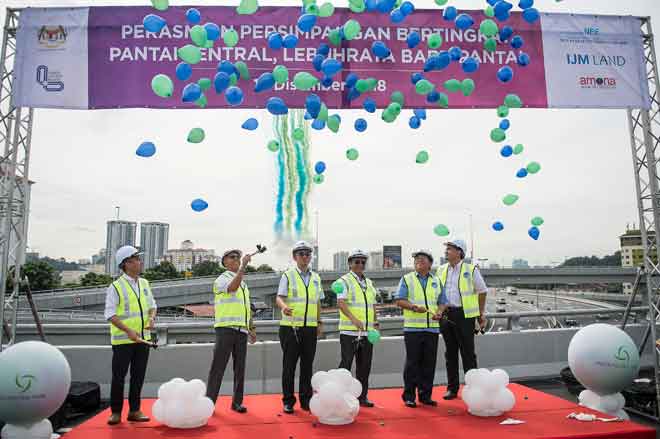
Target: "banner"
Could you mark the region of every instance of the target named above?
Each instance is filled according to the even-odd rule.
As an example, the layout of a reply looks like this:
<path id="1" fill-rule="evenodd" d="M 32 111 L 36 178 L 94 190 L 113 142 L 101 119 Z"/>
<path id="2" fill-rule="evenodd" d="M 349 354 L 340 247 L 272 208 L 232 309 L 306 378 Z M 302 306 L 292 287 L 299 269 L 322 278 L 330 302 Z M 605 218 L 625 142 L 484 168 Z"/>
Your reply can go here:
<path id="1" fill-rule="evenodd" d="M 402 246 L 383 246 L 383 269 L 400 269 L 402 266 Z"/>
<path id="2" fill-rule="evenodd" d="M 220 38 L 213 48 L 202 49 L 202 61 L 193 66 L 193 76 L 186 82 L 176 80 L 177 48 L 191 43 L 184 7 L 172 7 L 160 14 L 169 24 L 158 34 L 146 32 L 142 24 L 144 15 L 159 12 L 149 7 L 102 7 L 55 9 L 26 9 L 21 12 L 18 36 L 14 104 L 21 106 L 89 109 L 112 108 L 198 108 L 181 100 L 181 91 L 187 83 L 204 78 L 213 79 L 219 61 L 244 61 L 249 68 L 252 80 L 280 64 L 288 67 L 290 80 L 266 92 L 254 93 L 254 82 L 238 82 L 244 93 L 243 108 L 264 108 L 266 100 L 272 96 L 282 97 L 290 108 L 303 107 L 308 92 L 296 90 L 292 81 L 297 72 L 306 71 L 322 78 L 313 68 L 311 62 L 320 43 L 327 42 L 328 33 L 352 18 L 360 22 L 362 31 L 356 39 L 343 42 L 341 47 L 331 47 L 330 57 L 342 61 L 343 67 L 329 87 L 317 86 L 313 91 L 331 108 L 360 108 L 365 97 L 369 95 L 382 108 L 389 104 L 391 92 L 402 91 L 408 108 L 438 108 L 438 103 L 428 103 L 424 96 L 416 94 L 410 75 L 421 71 L 429 56 L 454 46 L 460 47 L 464 58 L 470 56 L 480 61 L 480 68 L 472 74 L 464 73 L 458 61 L 443 70 L 424 73 L 424 77 L 449 96 L 449 108 L 494 108 L 501 105 L 506 94 L 516 93 L 528 108 L 650 108 L 639 19 L 632 17 L 544 14 L 533 24 L 527 23 L 518 12 L 506 22 L 525 42 L 519 51 L 501 41 L 493 53 L 483 48 L 484 37 L 478 33 L 478 25 L 485 17 L 482 11 L 468 11 L 477 24 L 466 30 L 457 30 L 452 22 L 443 20 L 441 10 L 417 10 L 401 24 L 392 24 L 388 15 L 374 12 L 359 14 L 338 8 L 333 16 L 320 19 L 309 33 L 302 33 L 295 26 L 301 10 L 295 7 L 262 7 L 254 15 L 238 15 L 233 7 L 212 6 L 199 8 L 203 22 L 215 22 L 224 30 L 234 28 L 241 38 L 235 47 L 225 47 Z M 350 73 L 378 80 L 376 89 L 352 101 L 348 101 L 344 81 Z M 168 99 L 159 98 L 151 90 L 151 78 L 158 73 L 168 74 L 175 82 L 174 96 Z M 300 40 L 295 48 L 274 50 L 267 46 L 267 35 L 273 31 L 296 34 Z M 453 78 L 461 80 L 467 77 L 475 80 L 476 88 L 470 97 L 444 91 L 443 82 Z M 206 92 L 207 108 L 229 107 L 223 95 L 211 89 Z M 391 49 L 392 56 L 380 61 L 369 49 L 379 39 Z M 514 78 L 505 84 L 498 81 L 496 72 L 506 64 L 514 69 Z M 426 40 L 433 32 L 441 35 L 444 42 L 438 51 L 429 49 Z M 407 47 L 406 37 L 414 30 L 421 33 L 423 40 L 414 50 Z M 515 63 L 521 50 L 529 55 L 532 63 L 523 67 Z"/>

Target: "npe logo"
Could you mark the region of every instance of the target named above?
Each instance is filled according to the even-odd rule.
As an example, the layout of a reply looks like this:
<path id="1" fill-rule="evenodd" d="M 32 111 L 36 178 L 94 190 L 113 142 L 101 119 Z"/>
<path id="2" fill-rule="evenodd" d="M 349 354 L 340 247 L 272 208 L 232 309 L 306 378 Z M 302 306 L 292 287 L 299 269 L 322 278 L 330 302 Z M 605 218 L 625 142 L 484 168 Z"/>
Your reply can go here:
<path id="1" fill-rule="evenodd" d="M 18 389 L 20 389 L 21 393 L 25 393 L 30 390 L 31 387 L 34 379 L 35 382 L 37 378 L 33 375 L 27 374 L 22 375 L 16 374 L 15 383 Z"/>

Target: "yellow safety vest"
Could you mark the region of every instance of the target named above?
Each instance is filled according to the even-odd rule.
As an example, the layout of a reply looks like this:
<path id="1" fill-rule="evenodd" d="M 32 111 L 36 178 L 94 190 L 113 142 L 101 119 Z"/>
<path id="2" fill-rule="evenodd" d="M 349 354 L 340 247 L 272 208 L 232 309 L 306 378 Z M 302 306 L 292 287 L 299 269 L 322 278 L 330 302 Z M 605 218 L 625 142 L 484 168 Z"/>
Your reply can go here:
<path id="1" fill-rule="evenodd" d="M 124 325 L 135 332 L 143 339 L 148 341 L 151 340 L 151 334 L 149 330 L 145 331 L 145 327 L 148 325 L 150 304 L 148 297 L 152 294 L 149 282 L 146 279 L 138 278 L 138 292 L 134 291 L 129 282 L 122 276 L 112 283 L 119 297 L 119 302 L 115 311 L 115 314 Z M 130 339 L 126 333 L 110 323 L 111 345 L 131 344 L 135 342 Z"/>
<path id="2" fill-rule="evenodd" d="M 463 262 L 462 261 L 459 275 L 458 290 L 460 294 L 464 315 L 466 318 L 477 317 L 480 315 L 478 294 L 475 293 L 474 286 L 474 279 L 473 274 L 476 266 Z M 446 285 L 449 264 L 445 264 L 438 268 L 437 275 L 442 283 L 442 285 Z"/>
<path id="3" fill-rule="evenodd" d="M 230 327 L 232 326 L 249 328 L 249 323 L 251 316 L 250 300 L 249 289 L 243 280 L 235 292 L 220 291 L 214 282 L 213 290 L 214 294 L 215 322 L 214 327 Z M 225 271 L 219 277 L 225 277 L 231 282 L 236 274 L 230 271 Z"/>
<path id="4" fill-rule="evenodd" d="M 416 272 L 407 273 L 403 278 L 408 288 L 408 300 L 411 304 L 425 307 L 431 313 L 421 314 L 404 308 L 404 327 L 409 328 L 439 328 L 439 322 L 432 319 L 432 315 L 436 313 L 438 308 L 437 303 L 442 290 L 442 285 L 438 277 L 430 273 L 426 285 L 426 289 L 423 288 L 417 276 Z"/>
<path id="5" fill-rule="evenodd" d="M 346 289 L 347 295 L 344 300 L 353 316 L 363 323 L 366 330 L 372 330 L 375 318 L 374 311 L 374 305 L 376 302 L 376 297 L 377 293 L 370 279 L 365 278 L 366 284 L 366 289 L 361 286 L 356 276 L 352 272 L 341 277 Z M 346 331 L 359 331 L 350 320 L 340 309 L 340 315 L 339 330 Z"/>
<path id="6" fill-rule="evenodd" d="M 280 323 L 281 326 L 304 327 L 316 327 L 317 323 L 318 303 L 322 286 L 320 276 L 313 271 L 310 273 L 309 284 L 306 286 L 296 267 L 286 271 L 283 275 L 287 277 L 288 283 L 288 292 L 287 297 L 283 299 L 287 305 L 293 312 L 292 316 L 287 316 L 283 314 Z"/>

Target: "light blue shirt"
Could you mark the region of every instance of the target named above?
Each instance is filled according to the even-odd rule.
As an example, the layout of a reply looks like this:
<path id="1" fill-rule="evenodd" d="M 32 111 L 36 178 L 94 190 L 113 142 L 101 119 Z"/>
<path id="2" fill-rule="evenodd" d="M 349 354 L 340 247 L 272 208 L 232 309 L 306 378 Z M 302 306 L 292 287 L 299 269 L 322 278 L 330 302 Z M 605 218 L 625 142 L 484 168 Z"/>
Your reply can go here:
<path id="1" fill-rule="evenodd" d="M 396 300 L 407 300 L 409 296 L 409 290 L 404 278 L 401 278 L 398 288 L 396 296 Z M 404 332 L 423 332 L 440 333 L 439 328 L 404 328 Z M 428 280 L 431 276 L 430 274 L 426 276 L 422 276 L 417 272 L 416 275 L 421 284 L 423 289 L 426 289 L 426 287 Z M 443 288 L 440 295 L 438 296 L 437 303 L 439 305 L 444 305 L 448 303 L 444 288 Z"/>

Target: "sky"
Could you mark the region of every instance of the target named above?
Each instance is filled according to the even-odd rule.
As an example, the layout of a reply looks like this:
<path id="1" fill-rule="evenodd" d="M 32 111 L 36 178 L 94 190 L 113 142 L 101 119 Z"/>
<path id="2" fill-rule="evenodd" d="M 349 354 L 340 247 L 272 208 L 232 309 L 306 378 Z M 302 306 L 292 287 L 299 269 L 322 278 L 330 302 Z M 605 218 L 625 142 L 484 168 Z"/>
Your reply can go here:
<path id="1" fill-rule="evenodd" d="M 535 177 L 515 181 L 511 177 L 520 165 L 498 160 L 498 149 L 487 139 L 495 117 L 492 110 L 431 111 L 421 130 L 409 130 L 404 119 L 359 134 L 348 128 L 359 112 L 341 110 L 345 126 L 337 133 L 313 131 L 311 161 L 324 160 L 328 166 L 326 181 L 312 190 L 310 213 L 318 212 L 320 267 L 332 268 L 332 253 L 357 248 L 372 251 L 387 245 L 403 245 L 404 265 L 414 249 L 425 248 L 440 256 L 446 239 L 433 235 L 433 227 L 441 222 L 451 228 L 450 238 L 470 239 L 470 216 L 473 224 L 474 256 L 507 266 L 515 258 L 527 259 L 531 265 L 556 264 L 571 256 L 611 254 L 619 248 L 618 236 L 625 231 L 627 224 L 638 223 L 628 127 L 625 110 L 518 110 L 511 118 L 516 143 L 524 143 L 527 153 L 543 166 Z M 30 178 L 36 182 L 32 189 L 29 247 L 43 255 L 70 259 L 89 258 L 105 245 L 106 221 L 115 218 L 115 206 L 120 206 L 120 219 L 140 222 L 159 221 L 170 223 L 169 248 L 176 248 L 187 238 L 200 247 L 215 249 L 218 254 L 229 247 L 251 251 L 258 242 L 272 249 L 253 261 L 284 269 L 290 262 L 287 244 L 276 242 L 273 230 L 276 182 L 275 157 L 264 148 L 270 137 L 270 116 L 262 110 L 157 110 L 135 109 L 82 111 L 36 109 L 34 121 Z M 654 0 L 606 1 L 600 0 L 535 0 L 540 11 L 649 16 L 660 24 L 660 2 Z M 0 0 L 0 6 L 47 6 L 90 5 L 90 1 L 28 1 Z M 147 138 L 157 143 L 158 153 L 151 161 L 135 156 L 136 147 Z M 191 126 L 205 127 L 207 140 L 194 146 L 184 141 Z M 527 237 L 530 217 L 541 216 L 545 219 L 538 242 Z M 484 0 L 450 0 L 458 9 L 483 9 Z M 169 1 L 173 5 L 235 5 L 238 1 Z M 262 127 L 248 135 L 239 127 L 247 117 L 257 117 Z M 509 191 L 521 195 L 515 208 L 503 209 L 500 200 Z M 201 214 L 191 211 L 190 201 L 201 196 L 211 206 Z M 93 5 L 146 5 L 146 1 L 94 1 Z M 360 159 L 352 163 L 343 158 L 348 146 L 359 147 Z M 425 148 L 431 157 L 425 166 L 414 164 L 414 154 Z M 260 1 L 260 5 L 299 5 L 299 1 Z M 489 226 L 497 219 L 505 223 L 505 231 L 496 234 Z M 416 0 L 416 8 L 438 8 L 432 0 Z M 347 6 L 347 0 L 332 2 L 337 6 Z"/>

